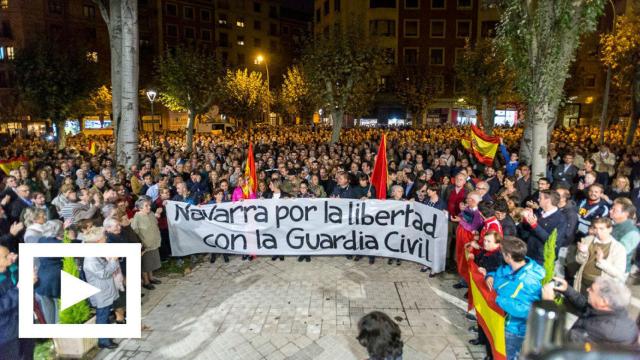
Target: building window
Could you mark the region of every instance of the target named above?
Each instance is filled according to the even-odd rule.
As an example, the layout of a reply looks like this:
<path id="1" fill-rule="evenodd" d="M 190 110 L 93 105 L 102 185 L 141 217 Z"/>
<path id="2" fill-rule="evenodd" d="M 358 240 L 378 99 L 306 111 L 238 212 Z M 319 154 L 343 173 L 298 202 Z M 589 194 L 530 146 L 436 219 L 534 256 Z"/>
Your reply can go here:
<path id="1" fill-rule="evenodd" d="M 243 66 L 244 66 L 246 62 L 245 58 L 245 54 L 240 53 L 238 54 L 237 55 L 237 61 L 238 65 Z"/>
<path id="2" fill-rule="evenodd" d="M 335 12 L 339 12 L 341 8 L 341 1 L 339 0 L 334 0 L 334 10 Z"/>
<path id="3" fill-rule="evenodd" d="M 99 62 L 98 61 L 98 53 L 95 51 L 88 51 L 86 55 L 87 61 L 95 63 Z"/>
<path id="4" fill-rule="evenodd" d="M 320 9 L 316 9 L 315 16 L 317 24 L 318 23 L 321 21 L 321 11 Z"/>
<path id="5" fill-rule="evenodd" d="M 440 66 L 444 65 L 444 48 L 430 48 L 429 51 L 429 64 L 431 65 Z"/>
<path id="6" fill-rule="evenodd" d="M 4 61 L 6 58 L 5 48 L 4 47 L 0 47 L 0 61 Z"/>
<path id="7" fill-rule="evenodd" d="M 0 36 L 3 37 L 8 38 L 12 38 L 12 31 L 11 26 L 9 21 L 2 21 L 0 31 Z"/>
<path id="8" fill-rule="evenodd" d="M 167 3 L 166 6 L 166 14 L 169 16 L 177 16 L 177 5 L 175 4 Z"/>
<path id="9" fill-rule="evenodd" d="M 270 23 L 270 25 L 269 34 L 273 36 L 277 36 L 278 34 L 278 24 L 274 23 Z"/>
<path id="10" fill-rule="evenodd" d="M 254 47 L 259 48 L 263 47 L 262 46 L 261 39 L 259 38 L 254 38 Z"/>
<path id="11" fill-rule="evenodd" d="M 187 39 L 195 39 L 195 28 L 191 27 L 185 27 L 184 30 L 184 37 Z"/>
<path id="12" fill-rule="evenodd" d="M 244 19 L 242 18 L 238 18 L 236 22 L 236 26 L 239 27 L 244 28 L 245 26 Z"/>
<path id="13" fill-rule="evenodd" d="M 471 37 L 471 28 L 472 24 L 471 20 L 457 20 L 456 23 L 456 37 L 459 38 L 467 38 Z"/>
<path id="14" fill-rule="evenodd" d="M 467 10 L 472 9 L 472 0 L 457 0 L 457 9 L 462 10 Z"/>
<path id="15" fill-rule="evenodd" d="M 9 7 L 9 0 L 0 0 L 0 8 L 4 10 L 8 9 Z"/>
<path id="16" fill-rule="evenodd" d="M 167 24 L 167 36 L 170 37 L 177 38 L 178 36 L 178 29 L 176 25 L 174 24 Z"/>
<path id="17" fill-rule="evenodd" d="M 277 6 L 270 6 L 269 9 L 269 17 L 276 19 L 278 18 L 278 10 Z"/>
<path id="18" fill-rule="evenodd" d="M 430 37 L 433 38 L 444 38 L 445 36 L 446 21 L 444 20 L 431 20 L 430 25 Z"/>
<path id="19" fill-rule="evenodd" d="M 212 38 L 212 31 L 207 29 L 202 29 L 201 32 L 201 37 L 202 41 L 211 42 Z"/>
<path id="20" fill-rule="evenodd" d="M 228 23 L 228 19 L 227 14 L 219 14 L 218 19 L 218 24 L 223 26 L 225 28 Z"/>
<path id="21" fill-rule="evenodd" d="M 596 87 L 596 76 L 594 75 L 586 75 L 584 79 L 584 87 L 587 88 L 592 89 Z"/>
<path id="22" fill-rule="evenodd" d="M 420 7 L 420 0 L 404 0 L 404 5 L 405 9 L 419 9 Z"/>
<path id="23" fill-rule="evenodd" d="M 242 46 L 244 46 L 245 45 L 244 36 L 237 36 L 237 45 Z"/>
<path id="24" fill-rule="evenodd" d="M 444 91 L 444 76 L 440 75 L 437 75 L 432 77 L 431 81 L 433 84 L 436 94 L 442 94 Z"/>
<path id="25" fill-rule="evenodd" d="M 496 36 L 496 29 L 498 25 L 498 21 L 483 21 L 481 24 L 481 36 L 484 38 L 492 38 Z"/>
<path id="26" fill-rule="evenodd" d="M 202 9 L 200 12 L 200 20 L 203 22 L 210 22 L 211 20 L 211 11 L 209 10 Z"/>
<path id="27" fill-rule="evenodd" d="M 369 25 L 369 29 L 370 35 L 377 36 L 395 36 L 395 20 L 370 20 Z"/>
<path id="28" fill-rule="evenodd" d="M 387 64 L 391 65 L 395 64 L 395 49 L 393 48 L 384 48 L 383 51 L 384 62 Z"/>
<path id="29" fill-rule="evenodd" d="M 404 37 L 412 38 L 416 38 L 419 37 L 419 20 L 413 19 L 408 19 L 404 20 Z"/>
<path id="30" fill-rule="evenodd" d="M 63 12 L 63 5 L 61 0 L 49 0 L 48 5 L 49 12 L 52 14 L 62 14 Z"/>
<path id="31" fill-rule="evenodd" d="M 84 5 L 83 8 L 83 15 L 85 18 L 94 19 L 95 17 L 95 7 L 91 5 Z"/>
<path id="32" fill-rule="evenodd" d="M 194 18 L 194 11 L 193 7 L 189 7 L 185 6 L 184 8 L 183 6 L 183 17 L 188 20 L 193 20 Z"/>
<path id="33" fill-rule="evenodd" d="M 6 51 L 7 57 L 9 60 L 13 60 L 15 56 L 14 49 L 15 48 L 11 46 L 7 46 L 9 47 L 6 47 Z M 96 54 L 96 62 L 97 60 L 97 52 Z"/>
<path id="34" fill-rule="evenodd" d="M 370 0 L 370 8 L 396 8 L 396 1 L 394 0 Z"/>
<path id="35" fill-rule="evenodd" d="M 418 48 L 404 48 L 403 51 L 404 64 L 407 65 L 417 65 L 418 61 L 419 52 Z"/>
<path id="36" fill-rule="evenodd" d="M 326 17 L 328 15 L 330 11 L 330 7 L 329 0 L 325 0 L 323 4 L 323 13 Z"/>
<path id="37" fill-rule="evenodd" d="M 455 56 L 454 60 L 455 64 L 459 64 L 463 59 L 464 58 L 465 50 L 464 48 L 455 48 Z"/>
<path id="38" fill-rule="evenodd" d="M 220 34 L 219 32 L 219 43 L 218 45 L 222 47 L 228 47 L 229 45 L 229 37 L 227 33 L 225 33 L 221 32 Z"/>
<path id="39" fill-rule="evenodd" d="M 260 30 L 261 28 L 261 22 L 258 20 L 254 20 L 254 24 L 253 22 L 254 28 L 256 30 Z"/>
<path id="40" fill-rule="evenodd" d="M 283 25 L 281 31 L 282 29 L 282 34 L 287 35 L 289 34 L 289 27 L 285 25 Z"/>
<path id="41" fill-rule="evenodd" d="M 261 12 L 261 4 L 258 2 L 254 2 L 253 4 L 253 8 L 254 12 L 259 13 Z"/>
<path id="42" fill-rule="evenodd" d="M 438 10 L 442 9 L 446 9 L 446 0 L 430 0 L 431 2 L 431 9 L 438 9 Z"/>

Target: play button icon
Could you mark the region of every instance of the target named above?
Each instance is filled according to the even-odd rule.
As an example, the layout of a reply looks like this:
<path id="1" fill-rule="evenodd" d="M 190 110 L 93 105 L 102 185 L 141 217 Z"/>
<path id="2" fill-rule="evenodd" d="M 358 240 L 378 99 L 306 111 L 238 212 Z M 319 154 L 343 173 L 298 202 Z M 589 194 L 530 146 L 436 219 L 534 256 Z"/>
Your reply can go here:
<path id="1" fill-rule="evenodd" d="M 64 271 L 61 271 L 61 311 L 101 291 L 100 289 L 93 286 L 71 275 Z"/>

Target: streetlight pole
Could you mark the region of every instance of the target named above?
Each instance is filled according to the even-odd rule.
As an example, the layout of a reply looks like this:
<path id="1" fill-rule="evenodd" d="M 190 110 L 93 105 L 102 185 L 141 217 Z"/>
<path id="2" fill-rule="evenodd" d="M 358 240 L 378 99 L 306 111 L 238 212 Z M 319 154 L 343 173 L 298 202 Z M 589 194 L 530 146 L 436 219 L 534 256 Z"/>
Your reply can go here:
<path id="1" fill-rule="evenodd" d="M 151 113 L 152 135 L 152 144 L 154 148 L 156 144 L 155 129 L 155 124 L 154 107 L 154 103 L 157 96 L 157 92 L 155 90 L 149 89 L 151 90 L 147 90 L 146 94 L 150 102 L 151 106 Z"/>
<path id="2" fill-rule="evenodd" d="M 267 102 L 267 119 L 269 123 L 270 121 L 270 87 L 269 72 L 268 63 L 266 59 L 261 55 L 257 55 L 255 63 L 259 65 L 263 62 L 264 62 L 266 71 L 266 80 L 268 93 Z"/>
<path id="3" fill-rule="evenodd" d="M 607 68 L 603 98 L 602 110 L 600 118 L 599 140 L 599 144 L 604 144 L 604 133 L 606 128 L 607 122 L 607 117 L 609 94 L 610 90 L 611 76 L 611 66 L 607 66 Z M 611 5 L 613 17 L 612 33 L 615 33 L 617 17 L 615 4 L 610 0 L 607 2 Z"/>

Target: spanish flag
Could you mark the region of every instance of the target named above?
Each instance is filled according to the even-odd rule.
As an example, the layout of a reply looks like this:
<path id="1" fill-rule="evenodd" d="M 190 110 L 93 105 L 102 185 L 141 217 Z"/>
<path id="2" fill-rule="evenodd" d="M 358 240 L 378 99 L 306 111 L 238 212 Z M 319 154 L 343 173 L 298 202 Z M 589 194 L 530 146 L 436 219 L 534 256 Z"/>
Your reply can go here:
<path id="1" fill-rule="evenodd" d="M 377 199 L 386 199 L 387 191 L 387 187 L 388 171 L 387 167 L 386 146 L 386 135 L 383 133 L 377 154 L 376 160 L 374 165 L 374 169 L 372 174 L 370 184 L 375 187 Z"/>
<path id="2" fill-rule="evenodd" d="M 484 277 L 479 271 L 475 261 L 469 259 L 468 263 L 470 276 L 469 290 L 473 300 L 473 306 L 476 310 L 477 320 L 483 331 L 490 343 L 494 360 L 506 360 L 505 318 L 505 313 L 496 303 L 496 293 L 488 288 L 485 282 Z"/>
<path id="3" fill-rule="evenodd" d="M 244 175 L 248 182 L 243 186 L 243 198 L 249 199 L 251 194 L 255 194 L 257 191 L 257 179 L 256 172 L 255 163 L 252 144 L 249 144 L 249 150 L 245 168 L 245 172 Z"/>
<path id="4" fill-rule="evenodd" d="M 17 169 L 21 166 L 24 165 L 28 165 L 29 161 L 29 159 L 25 157 L 14 157 L 16 158 L 12 158 L 1 160 L 0 161 L 0 169 L 6 174 L 4 175 L 9 175 L 10 171 L 13 170 Z"/>
<path id="5" fill-rule="evenodd" d="M 499 146 L 500 138 L 496 136 L 490 136 L 486 134 L 479 128 L 472 124 L 470 134 L 470 139 L 462 138 L 461 143 L 468 151 L 472 153 L 479 162 L 488 166 L 492 166 L 494 158 Z"/>
<path id="6" fill-rule="evenodd" d="M 88 147 L 88 151 L 91 155 L 95 155 L 97 150 L 97 146 L 95 142 L 94 141 L 90 141 Z"/>

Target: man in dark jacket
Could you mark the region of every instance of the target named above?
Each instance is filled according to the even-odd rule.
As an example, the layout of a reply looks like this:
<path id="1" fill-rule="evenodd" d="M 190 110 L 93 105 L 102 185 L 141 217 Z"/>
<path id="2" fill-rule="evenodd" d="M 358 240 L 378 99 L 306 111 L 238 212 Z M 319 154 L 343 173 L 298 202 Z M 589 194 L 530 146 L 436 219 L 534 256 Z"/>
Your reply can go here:
<path id="1" fill-rule="evenodd" d="M 552 174 L 553 180 L 554 185 L 559 186 L 570 188 L 573 186 L 578 174 L 578 169 L 573 163 L 574 159 L 574 155 L 570 153 L 566 153 L 563 158 L 563 163 L 558 165 L 554 170 Z"/>
<path id="2" fill-rule="evenodd" d="M 0 246 L 0 357 L 8 359 L 20 359 L 20 345 L 18 337 L 18 307 L 19 301 L 17 284 L 18 276 L 17 266 L 14 263 L 16 258 L 15 254 L 10 253 L 8 247 Z"/>
<path id="3" fill-rule="evenodd" d="M 542 290 L 542 298 L 546 300 L 554 300 L 556 291 L 561 292 L 579 313 L 579 317 L 568 332 L 568 338 L 570 342 L 580 344 L 589 343 L 597 345 L 633 345 L 637 343 L 639 335 L 638 328 L 629 315 L 626 309 L 631 299 L 631 292 L 623 283 L 617 280 L 605 277 L 598 277 L 588 290 L 588 297 L 584 296 L 568 285 L 564 279 L 558 278 L 544 286 Z"/>
<path id="4" fill-rule="evenodd" d="M 528 232 L 526 239 L 528 251 L 527 255 L 541 265 L 544 263 L 544 246 L 554 229 L 557 230 L 556 247 L 556 256 L 558 249 L 565 246 L 566 218 L 558 208 L 559 197 L 557 192 L 550 190 L 541 190 L 539 198 L 540 207 L 536 213 L 530 210 L 525 212 L 523 228 Z"/>
<path id="5" fill-rule="evenodd" d="M 330 198 L 340 198 L 353 199 L 354 197 L 353 189 L 351 187 L 349 183 L 349 178 L 347 172 L 340 172 L 337 176 L 337 184 L 334 188 L 331 194 Z"/>

